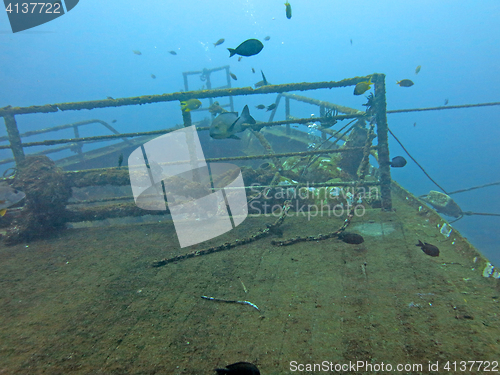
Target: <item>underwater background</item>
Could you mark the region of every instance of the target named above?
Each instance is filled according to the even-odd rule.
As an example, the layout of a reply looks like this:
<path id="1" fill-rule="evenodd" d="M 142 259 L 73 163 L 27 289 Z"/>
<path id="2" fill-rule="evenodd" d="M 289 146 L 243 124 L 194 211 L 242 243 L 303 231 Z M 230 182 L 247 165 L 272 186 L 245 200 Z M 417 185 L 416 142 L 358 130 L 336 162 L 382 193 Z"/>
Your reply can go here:
<path id="1" fill-rule="evenodd" d="M 286 18 L 283 0 L 173 2 L 156 0 L 108 2 L 85 0 L 62 17 L 32 29 L 12 34 L 6 12 L 0 12 L 0 106 L 26 106 L 168 93 L 184 89 L 182 72 L 229 65 L 239 80 L 231 82 L 234 88 L 252 86 L 261 79 L 259 72 L 263 70 L 269 82 L 276 84 L 296 82 L 334 81 L 378 72 L 386 74 L 387 110 L 441 106 L 497 102 L 500 79 L 498 72 L 500 23 L 500 2 L 492 0 L 478 2 L 458 1 L 427 1 L 411 2 L 389 1 L 291 1 L 293 12 L 291 20 Z M 499 181 L 500 160 L 498 156 L 500 108 L 486 107 L 387 115 L 389 127 L 412 155 L 440 185 L 451 191 Z M 183 122 L 177 102 L 137 106 L 16 116 L 20 132 L 44 128 L 94 118 L 117 122 L 114 126 L 120 132 L 145 131 L 171 127 Z M 492 216 L 467 216 L 452 224 L 495 264 L 500 266 L 500 244 L 499 218 Z M 492 186 L 452 196 L 464 211 L 500 214 L 499 186 Z M 437 189 L 408 157 L 409 163 L 405 168 L 391 170 L 393 179 L 417 196 Z M 316 98 L 362 110 L 366 97 L 352 95 L 352 87 L 307 93 Z M 230 58 L 227 48 L 234 48 L 250 37 L 263 41 L 265 48 L 257 55 L 237 61 L 237 56 Z M 275 95 L 235 97 L 235 109 L 240 112 L 242 107 L 274 102 Z M 310 106 L 292 106 L 293 117 L 308 117 L 311 113 Z M 109 134 L 96 125 L 81 130 L 81 136 Z M 390 156 L 406 155 L 394 139 L 390 137 Z M 416 84 L 409 88 L 397 86 L 396 81 L 409 78 Z M 267 115 L 254 109 L 251 114 L 259 121 L 267 120 Z M 203 82 L 189 81 L 191 90 L 202 89 Z M 57 138 L 73 137 L 69 129 L 57 133 Z M 10 152 L 0 151 L 0 160 L 11 156 Z M 53 139 L 56 135 L 50 134 L 32 140 Z M 216 47 L 212 44 L 223 37 L 226 42 Z M 203 114 L 193 114 L 193 121 L 202 120 Z M 71 155 L 63 152 L 50 157 L 59 158 Z M 0 125 L 0 136 L 6 135 L 5 127 Z M 84 150 L 104 145 L 85 145 Z M 43 147 L 34 147 L 29 152 L 41 151 Z M 422 70 L 416 75 L 414 70 L 420 65 Z M 285 115 L 282 106 L 277 115 Z M 1 173 L 9 166 L 0 166 Z M 212 82 L 216 86 L 225 82 Z"/>

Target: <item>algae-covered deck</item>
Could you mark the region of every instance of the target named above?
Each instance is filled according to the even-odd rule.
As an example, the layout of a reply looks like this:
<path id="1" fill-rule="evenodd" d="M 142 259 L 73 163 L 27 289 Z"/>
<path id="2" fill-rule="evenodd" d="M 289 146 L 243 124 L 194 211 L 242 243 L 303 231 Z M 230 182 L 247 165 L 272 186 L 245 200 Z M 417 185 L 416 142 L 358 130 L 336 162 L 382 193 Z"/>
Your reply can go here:
<path id="1" fill-rule="evenodd" d="M 301 243 L 280 247 L 270 244 L 276 237 L 270 236 L 243 246 L 158 267 L 151 266 L 155 260 L 184 253 L 186 249 L 180 249 L 171 222 L 128 226 L 100 227 L 66 230 L 54 238 L 0 249 L 0 292 L 0 374 L 214 374 L 213 369 L 238 361 L 254 362 L 263 374 L 322 373 L 325 369 L 294 371 L 299 365 L 331 363 L 332 367 L 356 363 L 373 365 L 372 371 L 363 367 L 344 369 L 346 373 L 369 373 L 391 365 L 394 372 L 408 374 L 429 373 L 429 363 L 439 365 L 439 373 L 462 373 L 460 361 L 491 361 L 490 370 L 499 371 L 493 365 L 500 353 L 499 288 L 498 279 L 482 277 L 486 261 L 454 231 L 447 239 L 436 226 L 443 221 L 431 210 L 418 208 L 418 203 L 398 188 L 393 194 L 394 212 L 367 209 L 365 216 L 354 218 L 347 231 L 361 233 L 366 241 L 357 246 L 334 239 Z M 283 224 L 284 238 L 331 232 L 342 225 L 343 218 L 291 215 Z M 255 234 L 275 217 L 248 217 L 244 223 L 225 235 L 187 250 L 201 249 Z M 439 257 L 430 257 L 415 246 L 418 239 L 437 245 L 441 252 Z M 249 305 L 225 303 L 202 299 L 202 295 L 229 300 L 247 300 L 258 306 L 261 312 Z M 479 363 L 468 362 L 466 373 L 480 374 Z M 408 366 L 398 372 L 397 364 Z"/>

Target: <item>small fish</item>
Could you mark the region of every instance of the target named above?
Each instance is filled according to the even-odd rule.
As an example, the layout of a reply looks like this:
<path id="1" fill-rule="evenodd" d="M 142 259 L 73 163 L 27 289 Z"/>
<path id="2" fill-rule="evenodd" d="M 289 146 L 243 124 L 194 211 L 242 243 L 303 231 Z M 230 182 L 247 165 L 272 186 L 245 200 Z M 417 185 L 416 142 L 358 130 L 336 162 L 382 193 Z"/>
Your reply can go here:
<path id="1" fill-rule="evenodd" d="M 181 110 L 184 112 L 189 112 L 192 110 L 198 109 L 202 104 L 198 99 L 190 99 L 186 101 L 181 101 Z"/>
<path id="2" fill-rule="evenodd" d="M 173 51 L 167 51 L 172 55 L 177 55 L 177 53 L 176 52 L 172 50 Z"/>
<path id="3" fill-rule="evenodd" d="M 26 197 L 26 194 L 23 192 L 15 189 L 8 185 L 0 185 L 0 217 L 4 216 L 8 208 L 14 205 L 19 202 Z"/>
<path id="4" fill-rule="evenodd" d="M 401 87 L 410 87 L 414 85 L 413 81 L 412 81 L 408 79 L 403 79 L 403 80 L 396 82 Z"/>
<path id="5" fill-rule="evenodd" d="M 276 108 L 276 104 L 274 103 L 272 104 L 267 107 L 267 111 L 270 111 L 275 109 Z"/>
<path id="6" fill-rule="evenodd" d="M 235 74 L 231 73 L 229 73 L 232 79 L 236 81 L 237 80 L 237 76 Z"/>
<path id="7" fill-rule="evenodd" d="M 119 156 L 118 161 L 118 168 L 121 168 L 123 161 L 124 157 L 122 152 Z"/>
<path id="8" fill-rule="evenodd" d="M 225 111 L 220 105 L 218 101 L 215 101 L 213 104 L 208 107 L 208 111 L 213 115 L 216 115 L 225 112 Z"/>
<path id="9" fill-rule="evenodd" d="M 353 43 L 353 40 L 351 38 L 350 41 L 351 47 Z"/>
<path id="10" fill-rule="evenodd" d="M 439 256 L 439 248 L 431 244 L 426 243 L 422 243 L 419 239 L 417 246 L 421 247 L 422 251 L 426 254 L 430 256 L 436 257 Z"/>
<path id="11" fill-rule="evenodd" d="M 421 65 L 418 65 L 415 70 L 415 74 L 418 74 L 419 73 L 421 69 Z"/>
<path id="12" fill-rule="evenodd" d="M 255 84 L 254 85 L 255 89 L 256 88 L 263 86 L 269 85 L 268 81 L 267 81 L 265 76 L 262 70 L 261 69 L 261 74 L 263 79 Z"/>
<path id="13" fill-rule="evenodd" d="M 224 43 L 225 39 L 223 38 L 220 39 L 216 42 L 212 44 L 214 44 L 214 48 L 215 47 Z"/>
<path id="14" fill-rule="evenodd" d="M 252 69 L 252 73 L 255 73 L 255 70 L 252 66 L 251 71 Z"/>
<path id="15" fill-rule="evenodd" d="M 400 156 L 397 156 L 392 159 L 390 166 L 394 168 L 399 168 L 404 167 L 407 163 L 406 159 L 404 157 Z"/>
<path id="16" fill-rule="evenodd" d="M 371 83 L 372 85 L 371 78 L 370 77 L 369 81 L 365 81 L 357 83 L 354 90 L 354 95 L 361 95 L 370 89 L 371 89 Z"/>
<path id="17" fill-rule="evenodd" d="M 214 119 L 210 128 L 210 136 L 215 139 L 227 139 L 225 138 L 241 139 L 234 134 L 244 131 L 246 129 L 242 126 L 244 123 L 249 124 L 256 124 L 256 122 L 251 116 L 247 105 L 246 104 L 241 114 L 238 118 L 238 112 L 224 112 L 219 115 Z"/>
<path id="18" fill-rule="evenodd" d="M 290 3 L 287 0 L 284 4 L 286 8 L 286 15 L 287 19 L 291 19 L 292 15 L 292 11 Z"/>
<path id="19" fill-rule="evenodd" d="M 156 75 L 152 74 L 151 73 L 151 78 L 154 79 L 156 79 Z"/>
<path id="20" fill-rule="evenodd" d="M 413 126 L 416 127 L 416 124 L 418 123 L 414 122 Z"/>
<path id="21" fill-rule="evenodd" d="M 266 36 L 264 39 L 264 41 L 268 41 L 272 38 L 270 36 Z"/>
<path id="22" fill-rule="evenodd" d="M 116 123 L 118 121 L 115 119 L 111 121 L 113 122 L 111 123 Z"/>
<path id="23" fill-rule="evenodd" d="M 242 56 L 252 56 L 258 54 L 263 48 L 263 43 L 256 39 L 248 39 L 240 44 L 237 48 L 233 49 L 232 48 L 228 48 L 229 54 L 230 52 L 230 57 L 231 57 L 236 54 Z"/>
<path id="24" fill-rule="evenodd" d="M 132 52 L 137 55 L 142 55 L 142 53 L 141 52 L 137 50 L 133 50 Z"/>
<path id="25" fill-rule="evenodd" d="M 364 242 L 364 238 L 360 235 L 355 233 L 345 232 L 343 232 L 339 234 L 338 238 L 344 242 L 350 244 L 360 244 Z"/>
<path id="26" fill-rule="evenodd" d="M 110 100 L 115 100 L 113 97 L 109 96 L 107 96 L 107 99 Z"/>
<path id="27" fill-rule="evenodd" d="M 238 362 L 233 364 L 227 365 L 226 368 L 220 369 L 215 369 L 218 375 L 260 375 L 260 371 L 254 364 L 246 362 Z"/>
<path id="28" fill-rule="evenodd" d="M 445 98 L 444 105 L 446 105 L 450 102 L 448 101 L 450 100 L 446 99 Z"/>
<path id="29" fill-rule="evenodd" d="M 255 107 L 260 110 L 267 108 L 266 107 L 266 106 L 262 104 L 260 104 Z"/>

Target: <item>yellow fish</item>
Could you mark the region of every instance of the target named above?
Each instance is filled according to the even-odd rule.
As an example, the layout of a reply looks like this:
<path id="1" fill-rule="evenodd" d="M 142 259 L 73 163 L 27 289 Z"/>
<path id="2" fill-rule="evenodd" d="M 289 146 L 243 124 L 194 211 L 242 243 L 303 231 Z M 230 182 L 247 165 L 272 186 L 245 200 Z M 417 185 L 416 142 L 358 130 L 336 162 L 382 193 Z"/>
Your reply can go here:
<path id="1" fill-rule="evenodd" d="M 421 65 L 417 66 L 415 70 L 415 74 L 418 74 L 419 73 L 421 69 Z"/>
<path id="2" fill-rule="evenodd" d="M 192 110 L 198 109 L 202 104 L 198 99 L 188 99 L 190 100 L 180 102 L 181 106 L 181 110 L 184 112 L 189 112 Z"/>
<path id="3" fill-rule="evenodd" d="M 291 19 L 292 15 L 292 11 L 290 3 L 287 0 L 287 2 L 283 4 L 286 6 L 286 15 L 287 19 Z"/>
<path id="4" fill-rule="evenodd" d="M 357 83 L 354 90 L 354 95 L 361 95 L 371 88 L 371 84 L 372 84 L 371 80 L 371 76 L 369 80 L 370 81 L 365 81 Z"/>

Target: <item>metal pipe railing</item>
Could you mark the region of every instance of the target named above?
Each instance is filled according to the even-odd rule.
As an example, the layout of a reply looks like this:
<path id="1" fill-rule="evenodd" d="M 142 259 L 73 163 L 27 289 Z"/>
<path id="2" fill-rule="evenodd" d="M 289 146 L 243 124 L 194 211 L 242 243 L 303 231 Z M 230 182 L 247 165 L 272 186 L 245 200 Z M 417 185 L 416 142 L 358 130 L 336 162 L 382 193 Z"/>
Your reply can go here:
<path id="1" fill-rule="evenodd" d="M 279 94 L 276 100 L 277 104 L 282 96 L 288 99 L 293 99 L 318 105 L 322 108 L 334 109 L 347 115 L 302 119 L 287 119 L 283 121 L 270 122 L 263 125 L 268 126 L 296 123 L 304 124 L 311 121 L 331 121 L 335 119 L 360 118 L 366 116 L 364 112 L 326 102 L 287 93 L 291 91 L 305 91 L 321 89 L 352 86 L 369 79 L 369 76 L 346 79 L 341 81 L 309 82 L 262 86 L 256 89 L 250 87 L 192 91 L 158 95 L 150 95 L 137 97 L 88 101 L 84 102 L 51 104 L 42 106 L 20 107 L 7 107 L 0 109 L 0 116 L 4 117 L 8 132 L 10 146 L 0 146 L 0 149 L 11 148 L 13 152 L 16 164 L 24 160 L 24 154 L 23 147 L 108 140 L 119 138 L 146 135 L 164 134 L 177 129 L 163 130 L 154 132 L 121 134 L 80 138 L 76 132 L 76 138 L 70 139 L 49 140 L 22 144 L 15 120 L 14 115 L 33 113 L 46 113 L 69 110 L 75 110 L 114 107 L 176 101 L 233 96 L 238 95 L 251 95 L 275 93 Z M 377 127 L 379 138 L 378 152 L 388 156 L 387 128 L 384 75 L 376 74 L 371 77 L 375 84 L 375 93 L 378 98 L 377 110 L 384 112 L 377 115 Z M 390 189 L 390 172 L 383 174 L 381 179 L 382 191 L 382 200 L 387 204 L 383 207 L 389 210 L 391 206 Z M 191 126 L 191 112 L 183 112 L 184 125 Z M 334 152 L 333 150 L 321 150 L 321 152 Z M 292 153 L 287 153 L 274 156 L 284 156 Z M 336 150 L 335 152 L 343 152 L 349 150 Z M 274 115 L 275 109 L 271 115 L 271 121 Z M 197 130 L 206 130 L 209 128 L 200 128 Z M 254 157 L 243 157 L 248 159 Z"/>
<path id="2" fill-rule="evenodd" d="M 76 110 L 126 106 L 148 104 L 175 101 L 183 101 L 195 98 L 200 99 L 244 95 L 251 95 L 281 93 L 293 91 L 305 91 L 321 89 L 330 89 L 336 87 L 344 87 L 356 85 L 358 83 L 366 80 L 370 77 L 356 77 L 339 81 L 309 82 L 262 86 L 255 89 L 251 87 L 234 88 L 210 90 L 203 90 L 156 95 L 148 95 L 136 97 L 98 100 L 79 102 L 50 104 L 41 106 L 19 107 L 5 107 L 0 109 L 0 117 L 7 115 L 42 113 L 47 113 L 70 110 Z"/>
<path id="3" fill-rule="evenodd" d="M 376 117 L 378 144 L 378 157 L 380 177 L 381 187 L 381 193 L 382 209 L 389 211 L 392 210 L 391 187 L 391 178 L 389 152 L 388 139 L 388 129 L 386 109 L 385 74 L 373 74 L 372 78 L 375 93 L 374 98 L 374 112 Z"/>

